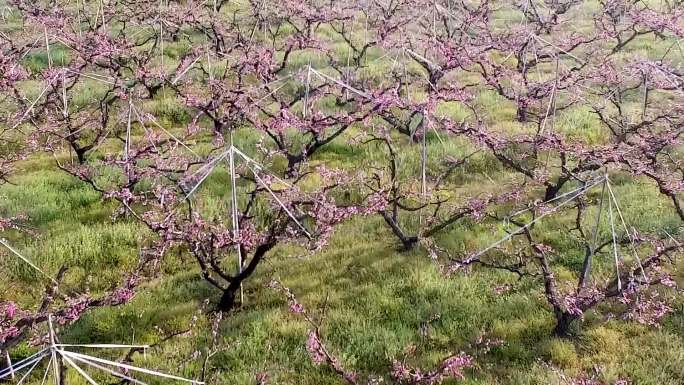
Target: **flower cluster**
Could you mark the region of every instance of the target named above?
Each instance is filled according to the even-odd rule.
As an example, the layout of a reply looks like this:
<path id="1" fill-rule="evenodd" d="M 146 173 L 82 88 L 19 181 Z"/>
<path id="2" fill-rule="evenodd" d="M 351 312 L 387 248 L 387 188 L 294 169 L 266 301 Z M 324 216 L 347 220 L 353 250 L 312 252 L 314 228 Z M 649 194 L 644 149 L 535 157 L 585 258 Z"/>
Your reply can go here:
<path id="1" fill-rule="evenodd" d="M 11 301 L 6 302 L 0 302 L 0 344 L 4 343 L 8 340 L 19 336 L 22 331 L 15 325 L 15 321 L 26 315 L 27 312 L 19 308 L 17 304 Z"/>
<path id="2" fill-rule="evenodd" d="M 626 320 L 632 320 L 642 324 L 655 327 L 659 327 L 661 320 L 667 315 L 673 311 L 673 308 L 666 303 L 657 292 L 653 291 L 645 295 L 639 295 L 635 292 L 631 293 L 625 292 L 621 298 L 620 301 L 628 306 L 627 310 L 623 313 L 622 318 Z"/>
<path id="3" fill-rule="evenodd" d="M 11 302 L 4 302 L 0 303 L 0 344 L 4 343 L 7 339 L 17 337 L 21 331 L 13 325 L 12 321 L 16 318 L 21 316 L 24 312 L 20 310 L 16 303 L 9 301 Z"/>
<path id="4" fill-rule="evenodd" d="M 92 296 L 85 294 L 74 298 L 70 298 L 67 302 L 67 306 L 61 313 L 56 315 L 55 319 L 59 324 L 64 325 L 71 323 L 79 319 L 82 315 L 89 307 L 92 301 Z"/>
<path id="5" fill-rule="evenodd" d="M 306 314 L 306 310 L 302 304 L 298 301 L 294 294 L 289 288 L 282 285 L 283 284 L 276 280 L 271 280 L 268 285 L 269 288 L 273 289 L 282 293 L 286 296 L 289 305 L 289 309 L 292 313 L 301 315 Z"/>
<path id="6" fill-rule="evenodd" d="M 306 344 L 306 348 L 314 364 L 320 365 L 326 362 L 326 353 L 321 343 L 320 338 L 318 331 L 314 330 L 309 330 L 308 336 Z"/>
<path id="7" fill-rule="evenodd" d="M 414 368 L 409 366 L 405 363 L 397 360 L 393 361 L 393 365 L 391 374 L 393 378 L 403 383 L 414 384 L 439 385 L 448 379 L 465 380 L 464 370 L 474 367 L 474 362 L 473 357 L 462 352 L 456 355 L 451 356 L 443 360 L 438 369 L 430 371 L 424 371 L 419 368 Z"/>

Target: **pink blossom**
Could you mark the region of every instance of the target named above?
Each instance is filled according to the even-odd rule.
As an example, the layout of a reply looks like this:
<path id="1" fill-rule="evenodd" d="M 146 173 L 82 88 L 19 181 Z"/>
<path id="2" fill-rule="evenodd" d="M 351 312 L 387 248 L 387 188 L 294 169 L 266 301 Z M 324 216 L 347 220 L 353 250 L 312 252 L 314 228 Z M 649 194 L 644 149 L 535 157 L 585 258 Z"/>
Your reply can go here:
<path id="1" fill-rule="evenodd" d="M 83 313 L 87 310 L 91 300 L 90 296 L 86 294 L 79 297 L 69 299 L 66 307 L 64 311 L 60 314 L 56 316 L 57 323 L 64 325 L 70 323 L 79 319 Z"/>
<path id="2" fill-rule="evenodd" d="M 300 303 L 296 302 L 292 302 L 289 307 L 289 309 L 292 313 L 299 314 L 304 313 L 304 308 Z"/>
<path id="3" fill-rule="evenodd" d="M 260 372 L 256 374 L 256 380 L 258 385 L 267 385 L 270 377 L 268 373 L 266 372 Z"/>
<path id="4" fill-rule="evenodd" d="M 660 321 L 666 316 L 673 311 L 673 308 L 658 298 L 658 294 L 654 292 L 648 296 L 644 296 L 640 298 L 635 298 L 634 300 L 627 310 L 623 315 L 623 319 L 633 320 L 642 324 L 657 327 L 659 327 Z"/>
<path id="5" fill-rule="evenodd" d="M 130 289 L 126 288 L 118 288 L 112 293 L 110 297 L 112 302 L 114 303 L 121 304 L 129 302 L 133 297 L 134 295 L 134 291 Z"/>
<path id="6" fill-rule="evenodd" d="M 7 302 L 5 305 L 5 314 L 7 319 L 13 319 L 17 313 L 18 309 L 18 306 L 13 302 Z"/>
<path id="7" fill-rule="evenodd" d="M 7 339 L 17 337 L 20 333 L 19 329 L 14 326 L 4 327 L 4 326 L 0 324 L 0 343 L 4 343 Z"/>
<path id="8" fill-rule="evenodd" d="M 505 285 L 499 285 L 495 287 L 494 288 L 493 290 L 494 294 L 498 295 L 502 295 L 507 293 L 511 291 L 512 287 L 512 286 L 508 284 L 503 284 Z"/>
<path id="9" fill-rule="evenodd" d="M 464 353 L 460 353 L 446 358 L 441 363 L 437 369 L 430 371 L 425 371 L 419 368 L 413 368 L 402 362 L 394 360 L 391 374 L 393 378 L 404 383 L 434 385 L 440 384 L 449 379 L 463 380 L 465 377 L 463 370 L 474 367 L 474 359 L 469 355 Z"/>
<path id="10" fill-rule="evenodd" d="M 308 352 L 312 360 L 316 365 L 320 365 L 326 361 L 326 355 L 320 342 L 319 336 L 317 331 L 311 330 L 308 335 L 306 346 Z"/>
<path id="11" fill-rule="evenodd" d="M 384 192 L 377 192 L 368 197 L 365 205 L 361 211 L 362 214 L 367 215 L 374 213 L 381 212 L 385 210 L 388 204 L 387 199 Z"/>

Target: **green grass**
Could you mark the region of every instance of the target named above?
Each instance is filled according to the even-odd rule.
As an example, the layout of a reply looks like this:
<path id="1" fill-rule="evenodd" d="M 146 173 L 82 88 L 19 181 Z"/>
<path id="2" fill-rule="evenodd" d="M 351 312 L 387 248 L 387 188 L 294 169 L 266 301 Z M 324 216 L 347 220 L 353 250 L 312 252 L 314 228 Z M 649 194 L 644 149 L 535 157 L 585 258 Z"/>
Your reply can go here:
<path id="1" fill-rule="evenodd" d="M 638 384 L 679 384 L 684 362 L 684 301 L 679 297 L 673 305 L 675 310 L 658 330 L 630 322 L 604 320 L 607 309 L 590 313 L 575 328 L 578 338 L 563 341 L 550 335 L 554 320 L 536 278 L 517 280 L 514 275 L 479 268 L 445 277 L 421 249 L 403 253 L 379 217 L 357 218 L 341 227 L 325 250 L 312 254 L 288 246 L 273 251 L 245 287 L 246 305 L 222 320 L 216 352 L 209 361 L 213 383 L 253 384 L 257 373 L 268 372 L 274 384 L 340 384 L 338 377 L 325 368 L 312 365 L 304 346 L 308 324 L 288 311 L 283 297 L 264 286 L 272 279 L 280 279 L 314 313 L 326 306 L 323 334 L 331 349 L 340 356 L 344 365 L 362 373 L 387 376 L 393 359 L 403 359 L 409 349 L 414 352 L 405 359 L 418 366 L 431 367 L 447 354 L 464 349 L 482 333 L 505 342 L 478 360 L 478 368 L 469 372 L 467 384 L 533 384 L 557 381 L 558 374 L 579 375 L 600 364 L 605 381 L 628 377 Z M 113 222 L 110 215 L 115 205 L 105 202 L 87 186 L 55 169 L 51 157 L 37 155 L 21 164 L 23 171 L 0 189 L 0 212 L 5 215 L 25 214 L 34 235 L 8 234 L 9 241 L 51 275 L 62 265 L 70 266 L 66 281 L 69 290 L 98 292 L 132 268 L 148 236 L 134 222 L 123 217 Z M 134 363 L 190 377 L 198 377 L 211 340 L 210 311 L 220 294 L 203 280 L 192 261 L 172 255 L 162 266 L 165 277 L 145 283 L 132 303 L 117 308 L 94 310 L 60 334 L 64 343 L 102 342 L 153 343 L 169 334 L 185 330 L 195 321 L 195 328 L 150 350 L 146 356 L 135 354 Z M 674 236 L 681 231 L 681 224 L 653 186 L 621 174 L 610 176 L 623 214 L 640 232 L 667 231 Z M 544 229 L 537 234 L 559 252 L 554 262 L 558 278 L 573 280 L 583 252 L 574 235 L 564 230 L 572 223 L 572 215 L 557 215 L 543 221 Z M 480 249 L 503 234 L 502 226 L 463 220 L 436 236 L 436 241 L 456 255 Z M 497 191 L 497 183 L 509 177 L 492 158 L 482 155 L 452 180 L 456 194 L 472 195 L 473 191 Z M 11 278 L 0 283 L 3 298 L 30 304 L 40 295 L 39 275 L 3 254 L 2 265 Z M 383 160 L 379 148 L 357 149 L 340 140 L 325 147 L 312 161 L 347 167 L 358 162 Z M 221 169 L 200 190 L 202 209 L 217 216 L 226 211 L 227 173 Z M 471 145 L 458 139 L 430 137 L 428 141 L 430 175 L 439 172 L 439 158 L 468 155 Z M 415 162 L 420 147 L 403 140 L 400 153 L 401 177 L 411 179 L 419 170 Z M 252 146 L 258 138 L 248 128 L 237 135 L 239 145 Z M 609 257 L 596 265 L 597 275 L 611 274 Z M 404 216 L 400 222 L 408 228 L 418 228 L 417 216 Z M 587 195 L 593 211 L 601 192 L 599 187 Z M 511 284 L 511 291 L 496 296 L 493 287 Z M 608 237 L 608 224 L 604 218 L 598 234 Z M 24 346 L 12 353 L 18 358 L 31 350 Z M 494 178 L 490 184 L 482 183 L 484 173 Z"/>
<path id="2" fill-rule="evenodd" d="M 246 304 L 221 320 L 216 346 L 212 344 L 211 323 L 220 293 L 202 279 L 194 262 L 181 250 L 173 250 L 160 267 L 162 275 L 145 282 L 132 302 L 120 307 L 93 310 L 71 326 L 59 330 L 62 343 L 155 343 L 169 334 L 181 333 L 144 354 L 132 355 L 135 364 L 197 379 L 208 354 L 209 384 L 254 384 L 257 373 L 268 373 L 272 384 L 322 385 L 343 383 L 330 369 L 313 365 L 305 348 L 308 323 L 288 311 L 284 297 L 265 286 L 277 278 L 315 315 L 325 310 L 322 333 L 326 343 L 348 369 L 389 378 L 392 359 L 405 359 L 415 366 L 434 367 L 445 355 L 463 350 L 481 334 L 503 340 L 503 344 L 477 360 L 478 367 L 468 372 L 464 384 L 561 384 L 560 373 L 574 377 L 601 367 L 600 379 L 608 384 L 625 377 L 635 384 L 679 385 L 684 379 L 684 300 L 679 293 L 672 302 L 673 311 L 658 329 L 605 317 L 619 308 L 608 305 L 587 313 L 583 321 L 574 324 L 575 339 L 552 338 L 553 315 L 543 295 L 541 280 L 478 267 L 448 275 L 439 270 L 443 260 L 432 261 L 424 249 L 403 252 L 379 215 L 353 219 L 340 227 L 326 249 L 311 254 L 293 246 L 282 246 L 272 251 L 245 287 Z M 71 293 L 101 293 L 135 266 L 140 251 L 153 237 L 131 218 L 111 218 L 117 204 L 106 201 L 86 185 L 58 170 L 49 156 L 36 153 L 22 164 L 11 183 L 0 186 L 0 215 L 26 215 L 28 234 L 12 231 L 1 235 L 51 276 L 62 266 L 68 266 L 64 290 Z M 650 183 L 624 174 L 611 173 L 611 181 L 625 219 L 640 232 L 675 236 L 684 230 L 670 203 Z M 494 156 L 483 151 L 473 156 L 448 178 L 449 193 L 457 198 L 501 193 L 505 184 L 520 178 L 503 167 Z M 574 216 L 564 213 L 546 218 L 533 231 L 539 240 L 558 251 L 553 260 L 556 277 L 574 282 L 584 252 L 576 234 L 566 230 L 574 224 Z M 316 153 L 311 164 L 352 169 L 387 164 L 387 150 L 377 143 L 361 146 L 349 143 L 366 128 L 355 126 Z M 45 286 L 41 275 L 0 250 L 0 301 L 11 300 L 26 306 L 35 306 Z M 481 249 L 506 234 L 503 224 L 464 219 L 435 236 L 436 243 L 456 257 Z M 515 104 L 489 90 L 474 91 L 476 107 L 486 112 L 483 120 L 493 129 L 512 136 L 534 132 L 535 127 L 517 122 Z M 605 144 L 610 136 L 588 109 L 574 108 L 559 112 L 553 129 L 567 139 L 595 145 Z M 432 179 L 446 169 L 446 158 L 462 159 L 477 148 L 467 140 L 429 132 L 426 141 L 428 156 L 427 173 Z M 197 208 L 211 219 L 228 213 L 228 172 L 219 167 L 197 193 Z M 192 117 L 182 102 L 161 92 L 142 107 L 172 131 L 182 130 Z M 397 151 L 398 179 L 414 183 L 420 172 L 420 145 L 401 135 L 392 134 Z M 373 48 L 362 72 L 364 81 L 382 82 L 394 59 Z M 307 50 L 293 52 L 289 74 L 310 65 L 324 71 L 328 64 L 326 56 Z M 97 82 L 81 81 L 70 103 L 75 109 L 105 96 Z M 628 56 L 660 57 L 668 47 L 665 42 L 646 37 L 637 39 Z M 345 62 L 348 50 L 333 31 L 322 26 L 317 32 L 332 49 L 334 60 Z M 164 45 L 165 65 L 169 71 L 192 46 L 184 40 Z M 235 133 L 236 145 L 255 157 L 254 149 L 261 136 L 250 127 L 243 127 Z M 472 120 L 468 110 L 456 102 L 439 104 L 436 114 L 459 121 Z M 28 54 L 22 63 L 34 73 L 48 68 L 47 54 L 37 49 Z M 613 275 L 610 254 L 600 254 L 595 267 L 596 280 Z M 417 231 L 422 216 L 412 213 L 399 216 L 399 223 L 410 231 Z M 44 87 L 34 80 L 21 84 L 28 100 L 34 100 Z M 68 51 L 55 44 L 50 53 L 55 66 L 69 62 Z M 589 218 L 597 211 L 600 187 L 587 194 Z M 106 141 L 95 157 L 122 150 L 120 141 Z M 17 360 L 36 349 L 23 344 L 11 352 Z M 268 168 L 282 174 L 286 166 L 284 158 L 278 156 Z M 610 236 L 610 229 L 605 216 L 598 230 L 602 240 Z M 516 21 L 521 15 L 503 8 L 497 15 Z M 684 284 L 684 262 L 679 258 L 677 281 Z M 292 93 L 303 87 L 292 80 L 282 91 Z M 305 141 L 292 129 L 287 138 L 300 145 Z M 413 89 L 410 96 L 416 100 L 425 98 L 424 90 Z M 317 108 L 331 111 L 331 100 L 321 100 Z M 496 295 L 492 288 L 509 284 L 508 292 Z M 408 68 L 415 77 L 424 71 L 413 63 Z M 141 140 L 143 129 L 134 125 L 134 140 Z M 72 373 L 68 384 L 87 384 Z M 2 30 L 16 30 L 21 27 L 11 20 Z M 218 75 L 226 64 L 220 61 L 211 67 Z M 105 171 L 102 181 L 119 177 Z M 199 138 L 195 148 L 208 148 Z M 269 209 L 257 202 L 261 214 Z M 539 69 L 548 77 L 552 68 Z M 630 261 L 626 248 L 621 253 Z M 511 207 L 501 207 L 501 215 Z"/>
<path id="3" fill-rule="evenodd" d="M 283 296 L 264 287 L 273 278 L 280 279 L 315 314 L 324 305 L 327 309 L 323 334 L 331 349 L 339 355 L 346 366 L 362 373 L 387 374 L 393 359 L 402 358 L 407 348 L 415 350 L 408 362 L 423 366 L 435 365 L 443 355 L 463 349 L 482 332 L 505 342 L 479 361 L 479 368 L 469 373 L 467 384 L 534 384 L 552 380 L 559 369 L 570 375 L 588 371 L 599 363 L 607 380 L 628 377 L 638 384 L 677 384 L 682 377 L 684 304 L 680 304 L 660 330 L 620 321 L 606 322 L 590 313 L 576 340 L 561 340 L 550 336 L 552 317 L 534 280 L 516 281 L 513 275 L 484 270 L 447 277 L 420 251 L 401 253 L 378 217 L 356 219 L 344 225 L 323 252 L 304 255 L 291 248 L 276 249 L 245 288 L 246 306 L 223 320 L 217 347 L 220 351 L 209 360 L 213 383 L 252 384 L 257 373 L 268 372 L 274 383 L 309 384 L 339 384 L 339 379 L 327 369 L 312 365 L 304 348 L 307 325 L 302 319 L 288 312 Z M 14 241 L 41 266 L 52 272 L 62 261 L 75 265 L 70 281 L 75 289 L 94 267 L 105 277 L 127 268 L 126 261 L 134 261 L 138 238 L 135 226 L 126 221 L 110 223 L 107 214 L 112 207 L 104 206 L 91 191 L 42 163 L 49 170 L 29 172 L 15 180 L 23 186 L 5 186 L 0 190 L 13 205 L 3 205 L 10 213 L 26 212 L 41 235 L 33 240 L 16 235 Z M 143 355 L 135 354 L 134 363 L 191 377 L 198 376 L 211 338 L 208 315 L 197 310 L 210 308 L 203 301 L 216 302 L 219 293 L 202 280 L 194 266 L 177 261 L 167 265 L 168 278 L 147 282 L 132 303 L 113 309 L 94 310 L 62 333 L 62 341 L 75 343 L 98 342 L 154 343 L 166 334 L 186 330 L 192 321 L 198 323 L 193 332 L 178 336 Z M 622 207 L 628 217 L 635 210 L 641 194 L 650 194 L 648 190 L 616 182 L 616 193 L 626 201 Z M 485 227 L 463 222 L 447 234 L 471 242 L 470 237 L 489 232 Z M 654 202 L 650 214 L 643 217 L 641 227 L 661 217 Z M 512 284 L 512 290 L 504 295 L 494 295 L 492 287 L 502 284 Z M 9 275 L 23 282 L 27 273 L 11 270 Z M 31 280 L 21 284 L 30 287 Z"/>

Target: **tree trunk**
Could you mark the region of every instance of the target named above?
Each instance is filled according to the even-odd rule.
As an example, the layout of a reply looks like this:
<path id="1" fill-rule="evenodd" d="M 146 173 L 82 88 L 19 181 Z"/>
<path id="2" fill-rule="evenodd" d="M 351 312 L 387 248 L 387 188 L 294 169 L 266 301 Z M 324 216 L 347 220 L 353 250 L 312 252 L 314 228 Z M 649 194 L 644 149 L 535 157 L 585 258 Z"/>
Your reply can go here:
<path id="1" fill-rule="evenodd" d="M 59 367 L 58 374 L 59 374 L 58 383 L 60 385 L 66 385 L 66 367 L 65 367 L 63 358 L 59 357 L 58 358 L 58 363 Z"/>
<path id="2" fill-rule="evenodd" d="M 7 362 L 7 354 L 4 349 L 0 349 L 0 372 L 9 368 L 9 362 Z M 10 377 L 3 380 L 0 380 L 0 383 L 9 382 L 12 380 L 11 375 Z"/>
<path id="3" fill-rule="evenodd" d="M 408 251 L 414 248 L 418 243 L 418 237 L 416 236 L 411 236 L 407 238 L 402 240 L 402 242 L 403 250 Z"/>
<path id="4" fill-rule="evenodd" d="M 88 149 L 84 147 L 80 147 L 74 140 L 74 142 L 70 142 L 70 144 L 75 154 L 76 154 L 79 165 L 81 165 L 85 164 L 86 158 L 86 153 Z"/>
<path id="5" fill-rule="evenodd" d="M 418 241 L 418 236 L 409 236 L 404 233 L 395 220 L 388 212 L 382 211 L 380 213 L 385 221 L 388 225 L 392 231 L 402 243 L 403 249 L 407 251 L 411 249 L 417 245 Z"/>
<path id="6" fill-rule="evenodd" d="M 236 290 L 232 290 L 230 287 L 224 291 L 221 297 L 220 301 L 218 305 L 218 310 L 225 312 L 227 312 L 233 309 L 235 305 Z"/>
<path id="7" fill-rule="evenodd" d="M 516 113 L 517 121 L 521 123 L 527 122 L 528 118 L 527 117 L 528 113 L 527 112 L 527 106 L 522 105 L 518 105 Z"/>
<path id="8" fill-rule="evenodd" d="M 560 190 L 562 186 L 557 184 L 558 185 L 551 185 L 546 187 L 544 198 L 544 202 L 547 202 L 555 198 Z"/>
<path id="9" fill-rule="evenodd" d="M 550 200 L 555 198 L 563 187 L 570 179 L 568 176 L 563 175 L 558 178 L 555 184 L 548 185 L 545 191 L 544 201 L 547 202 Z"/>
<path id="10" fill-rule="evenodd" d="M 556 323 L 555 327 L 552 334 L 558 337 L 566 338 L 570 336 L 569 334 L 571 323 L 578 317 L 568 313 L 562 312 L 556 314 Z"/>
<path id="11" fill-rule="evenodd" d="M 231 280 L 228 287 L 224 290 L 218 305 L 218 309 L 225 312 L 232 310 L 236 304 L 236 296 L 243 282 L 255 272 L 257 266 L 263 259 L 267 252 L 273 248 L 276 244 L 276 237 L 270 237 L 267 241 L 256 248 L 252 257 L 244 270 Z M 279 230 L 284 232 L 284 226 Z"/>
<path id="12" fill-rule="evenodd" d="M 304 157 L 302 153 L 295 155 L 288 154 L 287 156 L 288 164 L 286 170 L 286 176 L 291 177 L 297 176 L 296 175 L 300 164 L 304 159 Z"/>

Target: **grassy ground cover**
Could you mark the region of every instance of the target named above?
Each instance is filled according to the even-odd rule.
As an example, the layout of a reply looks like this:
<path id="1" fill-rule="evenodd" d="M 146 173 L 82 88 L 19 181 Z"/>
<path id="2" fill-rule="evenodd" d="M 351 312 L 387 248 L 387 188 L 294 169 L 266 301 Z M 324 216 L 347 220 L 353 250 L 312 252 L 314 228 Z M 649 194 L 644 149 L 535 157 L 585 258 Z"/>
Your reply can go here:
<path id="1" fill-rule="evenodd" d="M 482 336 L 503 341 L 488 354 L 478 358 L 476 367 L 468 371 L 464 384 L 571 384 L 570 378 L 595 373 L 605 384 L 628 378 L 633 384 L 678 385 L 684 381 L 684 297 L 676 296 L 670 313 L 659 328 L 604 316 L 618 310 L 605 306 L 600 313 L 588 312 L 570 339 L 552 337 L 553 319 L 539 279 L 476 267 L 446 275 L 442 268 L 445 259 L 432 259 L 423 248 L 403 252 L 379 215 L 353 219 L 339 228 L 327 248 L 313 254 L 294 247 L 277 247 L 245 287 L 246 303 L 220 320 L 217 337 L 212 335 L 213 309 L 220 294 L 202 279 L 194 261 L 177 249 L 162 263 L 159 276 L 144 284 L 132 302 L 120 307 L 93 310 L 61 332 L 63 343 L 156 343 L 146 354 L 133 354 L 133 362 L 197 379 L 206 364 L 210 384 L 255 384 L 258 375 L 267 373 L 271 384 L 341 384 L 339 377 L 326 368 L 313 365 L 305 348 L 307 323 L 288 311 L 284 297 L 266 286 L 275 278 L 291 289 L 309 309 L 326 314 L 321 333 L 346 366 L 360 372 L 387 376 L 395 358 L 429 368 L 449 353 L 458 352 Z M 66 291 L 98 293 L 135 265 L 138 254 L 152 236 L 133 218 L 111 218 L 117 204 L 105 200 L 88 186 L 58 170 L 52 157 L 38 152 L 19 164 L 11 183 L 0 186 L 0 216 L 26 215 L 28 232 L 10 231 L 2 235 L 50 275 L 64 265 L 69 268 L 65 281 Z M 675 235 L 681 233 L 681 224 L 668 201 L 648 182 L 613 172 L 611 178 L 625 218 L 639 231 Z M 504 168 L 493 156 L 483 152 L 473 157 L 449 179 L 454 196 L 471 196 L 487 192 L 498 194 L 503 184 L 520 177 Z M 387 159 L 381 146 L 350 144 L 363 127 L 355 127 L 316 153 L 310 162 L 348 169 L 362 168 Z M 36 271 L 0 252 L 0 299 L 33 306 L 44 286 Z M 575 218 L 563 212 L 542 222 L 545 229 L 540 239 L 558 251 L 557 274 L 573 280 L 584 254 L 577 239 L 565 229 Z M 457 255 L 480 249 L 504 235 L 504 227 L 464 219 L 435 237 L 440 246 Z M 559 113 L 555 128 L 569 138 L 592 144 L 606 143 L 609 136 L 587 109 L 578 106 Z M 534 130 L 515 120 L 516 107 L 491 91 L 477 93 L 476 104 L 486 112 L 486 121 L 492 129 L 513 134 Z M 462 157 L 474 151 L 474 145 L 461 139 L 431 133 L 427 138 L 428 174 L 435 174 L 446 156 Z M 162 92 L 143 106 L 166 126 L 178 128 L 189 123 L 190 116 L 181 103 Z M 197 195 L 204 196 L 203 209 L 216 214 L 227 213 L 227 172 L 224 168 L 208 179 Z M 409 181 L 420 173 L 420 146 L 397 134 L 399 177 Z M 644 37 L 627 54 L 660 57 L 667 47 Z M 237 145 L 250 151 L 261 137 L 248 127 L 236 132 Z M 181 43 L 165 46 L 165 65 L 171 67 L 188 45 Z M 444 103 L 437 113 L 457 119 L 468 114 L 458 103 Z M 386 58 L 366 68 L 368 78 L 383 76 L 393 58 Z M 26 57 L 27 67 L 36 72 L 47 67 L 47 57 L 39 53 Z M 98 84 L 85 82 L 79 94 L 84 104 L 98 95 Z M 312 56 L 300 52 L 291 63 L 293 71 L 311 64 Z M 612 261 L 597 261 L 597 276 L 611 275 Z M 420 219 L 414 214 L 399 218 L 406 228 L 416 228 Z M 16 360 L 34 351 L 23 344 L 11 353 Z M 589 192 L 590 210 L 596 210 L 601 189 Z M 68 52 L 57 49 L 51 59 L 56 62 L 68 62 Z M 676 280 L 684 285 L 684 261 L 679 259 Z M 39 94 L 41 85 L 26 83 L 29 96 Z M 102 156 L 116 146 L 109 142 L 97 151 Z M 69 384 L 86 384 L 84 379 L 70 374 Z M 281 173 L 286 165 L 276 163 L 269 166 Z M 604 222 L 599 233 L 606 237 L 610 230 Z M 67 152 L 59 154 L 61 160 L 69 159 Z M 143 135 L 138 126 L 134 137 Z"/>

